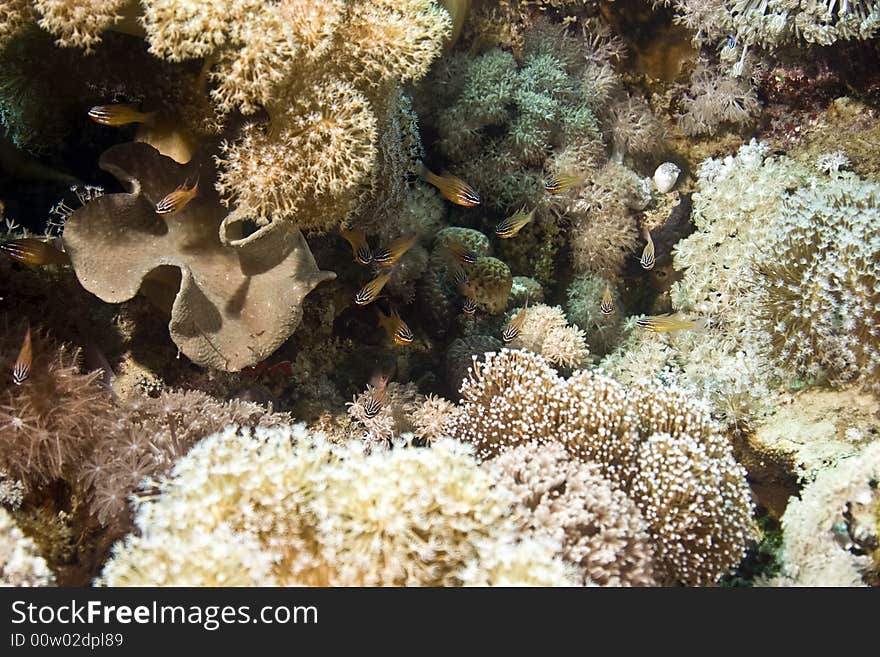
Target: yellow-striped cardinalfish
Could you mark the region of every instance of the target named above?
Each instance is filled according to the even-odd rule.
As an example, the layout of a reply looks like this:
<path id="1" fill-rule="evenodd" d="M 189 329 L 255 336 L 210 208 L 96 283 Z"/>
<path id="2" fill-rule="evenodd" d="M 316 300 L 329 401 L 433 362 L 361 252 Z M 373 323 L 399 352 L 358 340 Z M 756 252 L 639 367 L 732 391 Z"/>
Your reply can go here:
<path id="1" fill-rule="evenodd" d="M 465 265 L 475 264 L 477 258 L 477 254 L 456 237 L 449 237 L 446 241 L 445 247 L 451 256 L 459 263 Z"/>
<path id="2" fill-rule="evenodd" d="M 499 223 L 495 228 L 495 233 L 499 238 L 508 239 L 517 235 L 519 231 L 533 219 L 535 213 L 535 209 L 527 213 L 523 207 L 520 211 Z"/>
<path id="3" fill-rule="evenodd" d="M 448 266 L 448 272 L 454 285 L 459 288 L 469 283 L 469 276 L 464 268 L 458 260 L 452 260 Z"/>
<path id="4" fill-rule="evenodd" d="M 581 182 L 581 177 L 573 174 L 562 173 L 550 177 L 545 180 L 544 185 L 546 191 L 551 194 L 561 194 Z"/>
<path id="5" fill-rule="evenodd" d="M 514 340 L 518 336 L 526 317 L 526 313 L 528 302 L 528 298 L 527 298 L 524 306 L 520 312 L 513 318 L 503 332 L 501 336 L 504 343 L 508 343 Z"/>
<path id="6" fill-rule="evenodd" d="M 610 287 L 606 284 L 603 296 L 601 300 L 600 307 L 600 312 L 604 315 L 611 315 L 614 311 L 614 307 L 613 298 L 611 292 Z"/>
<path id="7" fill-rule="evenodd" d="M 355 303 L 358 305 L 366 305 L 375 300 L 391 276 L 392 272 L 388 271 L 387 273 L 378 276 L 366 284 L 355 296 Z"/>
<path id="8" fill-rule="evenodd" d="M 187 187 L 185 183 L 181 185 L 161 199 L 156 205 L 155 212 L 160 215 L 171 215 L 181 210 L 191 201 L 195 198 L 198 192 L 199 181 L 198 178 L 192 187 Z"/>
<path id="9" fill-rule="evenodd" d="M 644 228 L 644 235 L 647 242 L 643 250 L 640 260 L 641 266 L 646 270 L 651 270 L 655 263 L 655 255 L 654 244 L 649 231 Z"/>
<path id="10" fill-rule="evenodd" d="M 370 383 L 372 390 L 364 405 L 364 414 L 367 419 L 371 419 L 377 415 L 384 405 L 388 380 L 387 375 L 377 375 L 371 378 Z"/>
<path id="11" fill-rule="evenodd" d="M 416 235 L 412 234 L 397 239 L 376 251 L 373 255 L 374 261 L 381 267 L 389 267 L 396 263 L 412 246 L 416 240 Z"/>
<path id="12" fill-rule="evenodd" d="M 156 117 L 156 112 L 149 112 L 145 113 L 138 110 L 134 104 L 110 104 L 108 105 L 100 105 L 92 107 L 88 112 L 88 116 L 95 122 L 102 125 L 114 127 L 119 127 L 131 124 L 151 122 Z"/>
<path id="13" fill-rule="evenodd" d="M 395 344 L 403 346 L 412 343 L 414 336 L 407 324 L 403 321 L 395 309 L 392 309 L 390 315 L 386 315 L 380 310 L 378 310 L 380 324 L 386 331 Z"/>
<path id="14" fill-rule="evenodd" d="M 439 176 L 431 171 L 422 163 L 420 163 L 419 172 L 422 179 L 426 182 L 436 187 L 446 199 L 458 205 L 465 207 L 473 207 L 480 204 L 480 198 L 477 192 L 473 188 L 460 178 L 444 172 L 444 174 Z"/>
<path id="15" fill-rule="evenodd" d="M 70 264 L 70 259 L 67 254 L 50 244 L 41 240 L 33 238 L 22 238 L 13 240 L 0 244 L 0 250 L 14 260 L 32 266 L 51 265 L 65 265 Z"/>
<path id="16" fill-rule="evenodd" d="M 28 325 L 18 357 L 14 365 L 12 374 L 14 385 L 21 385 L 26 381 L 29 376 L 32 364 L 32 349 L 31 330 L 29 325 Z"/>
<path id="17" fill-rule="evenodd" d="M 342 227 L 340 230 L 340 235 L 349 242 L 356 262 L 362 265 L 368 265 L 373 261 L 373 256 L 365 235 L 364 230 L 359 228 L 349 230 Z"/>
<path id="18" fill-rule="evenodd" d="M 706 325 L 706 319 L 703 318 L 697 321 L 690 321 L 678 319 L 669 315 L 661 316 L 647 316 L 639 318 L 636 323 L 640 327 L 653 332 L 665 332 L 692 329 L 699 329 Z"/>
<path id="19" fill-rule="evenodd" d="M 462 310 L 464 314 L 469 316 L 474 315 L 477 309 L 477 304 L 475 299 L 470 296 L 466 296 L 462 305 Z"/>

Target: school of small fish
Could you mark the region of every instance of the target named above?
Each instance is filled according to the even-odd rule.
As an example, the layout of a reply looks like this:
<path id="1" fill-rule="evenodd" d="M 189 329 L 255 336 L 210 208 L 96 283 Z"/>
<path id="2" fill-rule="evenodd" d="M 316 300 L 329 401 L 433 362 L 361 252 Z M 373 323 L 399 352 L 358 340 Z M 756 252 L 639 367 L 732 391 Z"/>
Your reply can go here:
<path id="1" fill-rule="evenodd" d="M 365 231 L 358 227 L 350 228 L 342 227 L 339 234 L 350 244 L 355 263 L 364 266 L 375 265 L 377 269 L 374 276 L 355 295 L 355 304 L 365 306 L 376 301 L 393 274 L 396 265 L 417 241 L 416 234 L 404 235 L 375 250 L 371 249 Z M 451 237 L 445 242 L 447 270 L 451 280 L 463 297 L 461 308 L 464 315 L 471 316 L 477 312 L 477 302 L 469 282 L 468 267 L 476 262 L 477 254 L 457 238 Z M 20 238 L 0 244 L 0 251 L 19 262 L 31 266 L 71 264 L 68 255 L 48 242 L 32 238 Z M 449 173 L 435 174 L 420 162 L 419 171 L 421 179 L 437 188 L 443 197 L 455 204 L 469 208 L 481 204 L 480 196 L 468 183 Z M 116 127 L 154 121 L 156 112 L 141 112 L 133 104 L 111 104 L 92 107 L 88 113 L 89 118 L 101 125 Z M 157 202 L 155 208 L 156 215 L 169 216 L 178 213 L 198 196 L 199 179 L 190 186 L 186 181 Z M 396 346 L 412 345 L 415 335 L 393 306 L 387 314 L 377 308 L 378 322 Z M 641 316 L 636 322 L 638 326 L 652 332 L 665 332 L 699 328 L 704 321 L 695 322 L 667 316 Z M 524 207 L 495 226 L 494 233 L 500 239 L 513 239 L 534 219 L 536 208 L 527 211 Z M 32 365 L 31 330 L 28 326 L 19 355 L 13 367 L 12 377 L 15 385 L 21 385 L 28 379 Z M 563 172 L 545 179 L 545 191 L 553 195 L 561 194 L 584 181 L 581 176 Z M 376 381 L 365 411 L 367 418 L 373 418 L 382 409 L 388 378 L 381 375 Z M 516 339 L 526 319 L 528 304 L 528 297 L 523 307 L 510 321 L 500 335 L 505 345 Z M 650 233 L 646 227 L 643 232 L 646 243 L 640 258 L 640 265 L 646 270 L 651 270 L 655 263 L 655 247 Z M 606 285 L 599 306 L 601 314 L 609 315 L 616 311 L 610 286 Z"/>

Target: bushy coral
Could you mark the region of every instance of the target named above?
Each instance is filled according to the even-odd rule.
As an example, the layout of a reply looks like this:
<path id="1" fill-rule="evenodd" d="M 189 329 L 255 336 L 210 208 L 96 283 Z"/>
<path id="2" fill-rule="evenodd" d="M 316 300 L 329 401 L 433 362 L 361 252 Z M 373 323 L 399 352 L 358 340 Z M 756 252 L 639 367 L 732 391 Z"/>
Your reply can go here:
<path id="1" fill-rule="evenodd" d="M 413 414 L 420 399 L 417 387 L 411 383 L 404 384 L 395 382 L 381 383 L 368 385 L 366 390 L 353 398 L 352 402 L 347 403 L 349 417 L 362 427 L 364 441 L 388 445 L 391 439 L 413 430 Z"/>
<path id="2" fill-rule="evenodd" d="M 773 48 L 789 43 L 805 42 L 810 44 L 829 45 L 839 40 L 870 39 L 880 28 L 880 16 L 877 5 L 870 0 L 858 0 L 841 4 L 831 1 L 803 0 L 771 0 L 764 2 L 753 0 L 725 0 L 718 2 L 703 0 L 664 0 L 662 4 L 674 6 L 677 20 L 695 32 L 694 41 L 700 43 L 715 43 L 730 35 L 747 49 L 750 45 Z"/>
<path id="3" fill-rule="evenodd" d="M 519 446 L 486 464 L 517 496 L 525 510 L 524 515 L 527 530 L 537 534 L 550 534 L 562 547 L 561 557 L 580 569 L 585 584 L 592 582 L 602 586 L 649 586 L 655 583 L 653 575 L 653 549 L 646 524 L 634 502 L 601 475 L 598 466 L 592 463 L 569 460 L 565 448 L 556 443 L 549 443 L 538 450 L 529 445 Z"/>
<path id="4" fill-rule="evenodd" d="M 880 580 L 880 469 L 880 442 L 875 441 L 856 455 L 823 472 L 801 492 L 800 499 L 791 499 L 783 517 L 782 575 L 769 583 L 785 586 L 876 586 Z"/>
<path id="5" fill-rule="evenodd" d="M 158 496 L 140 502 L 136 520 L 139 532 L 116 546 L 99 582 L 110 585 L 238 583 L 352 585 L 459 585 L 467 581 L 485 583 L 515 583 L 500 576 L 511 571 L 485 572 L 502 555 L 516 549 L 516 526 L 508 514 L 514 497 L 477 466 L 468 448 L 452 440 L 437 441 L 431 449 L 395 449 L 366 455 L 354 446 L 334 447 L 319 435 L 309 435 L 301 428 L 251 432 L 231 428 L 204 440 L 176 465 L 171 476 L 160 484 Z M 535 564 L 533 568 L 516 568 L 522 577 L 532 576 L 548 566 Z M 227 545 L 226 550 L 191 551 L 190 545 Z"/>
<path id="6" fill-rule="evenodd" d="M 587 342 L 592 352 L 602 355 L 610 351 L 620 338 L 620 325 L 624 310 L 618 287 L 600 276 L 589 274 L 582 274 L 574 277 L 568 287 L 566 293 L 565 313 L 570 322 L 584 331 Z M 600 308 L 606 287 L 610 290 L 615 310 L 609 314 L 602 313 Z"/>
<path id="7" fill-rule="evenodd" d="M 74 2 L 67 0 L 34 0 L 33 5 L 40 15 L 39 23 L 40 27 L 57 37 L 56 41 L 59 46 L 81 48 L 88 53 L 101 41 L 101 34 L 122 19 L 125 6 L 131 4 L 130 0 L 89 0 Z"/>
<path id="8" fill-rule="evenodd" d="M 576 372 L 568 381 L 559 377 L 545 359 L 529 352 L 504 350 L 490 355 L 462 387 L 461 413 L 451 422 L 456 437 L 474 444 L 480 457 L 488 460 L 526 443 L 539 450 L 549 442 L 560 441 L 572 457 L 596 463 L 605 477 L 635 501 L 649 525 L 657 556 L 654 568 L 659 580 L 697 585 L 712 583 L 739 563 L 749 542 L 754 538 L 751 502 L 744 469 L 735 461 L 730 445 L 710 417 L 707 409 L 676 389 L 653 385 L 635 387 L 629 391 L 605 376 L 588 371 Z"/>
<path id="9" fill-rule="evenodd" d="M 225 145 L 219 162 L 221 169 L 216 187 L 224 197 L 247 209 L 261 220 L 297 216 L 297 225 L 310 230 L 326 225 L 327 212 L 341 221 L 350 211 L 357 188 L 367 180 L 375 161 L 376 118 L 366 97 L 349 83 L 332 80 L 300 87 L 288 96 L 275 96 L 268 108 L 273 117 L 272 129 L 267 131 L 255 124 L 246 125 L 239 140 Z"/>
<path id="10" fill-rule="evenodd" d="M 756 302 L 760 327 L 769 335 L 768 356 L 784 370 L 801 377 L 816 378 L 823 374 L 835 382 L 856 380 L 880 395 L 880 230 L 880 185 L 844 171 L 826 180 L 813 178 L 792 193 L 784 195 L 772 221 L 774 231 L 756 247 L 751 278 L 756 282 Z"/>
<path id="11" fill-rule="evenodd" d="M 79 479 L 94 513 L 100 523 L 125 526 L 129 520 L 128 505 L 129 498 L 145 480 L 157 480 L 198 441 L 230 424 L 252 427 L 270 427 L 289 422 L 289 416 L 267 412 L 261 405 L 236 400 L 221 402 L 199 391 L 164 391 L 155 398 L 140 396 L 130 400 L 116 412 L 118 416 L 95 441 L 90 453 L 77 467 Z"/>
<path id="12" fill-rule="evenodd" d="M 0 586 L 51 586 L 55 584 L 55 579 L 45 560 L 39 553 L 33 541 L 24 535 L 9 512 L 0 506 Z"/>
<path id="13" fill-rule="evenodd" d="M 779 384 L 803 385 L 807 383 L 853 381 L 876 391 L 880 344 L 876 333 L 878 296 L 877 185 L 845 171 L 829 176 L 785 156 L 768 156 L 768 146 L 752 141 L 732 157 L 706 160 L 699 169 L 698 192 L 693 195 L 695 233 L 675 244 L 673 265 L 684 274 L 671 288 L 672 307 L 691 318 L 702 317 L 709 321 L 705 328 L 666 336 L 652 335 L 635 327 L 623 348 L 603 363 L 615 374 L 632 381 L 645 374 L 675 380 L 698 395 L 709 398 L 718 417 L 728 424 L 753 424 L 773 403 Z"/>
<path id="14" fill-rule="evenodd" d="M 531 305 L 526 310 L 525 319 L 516 338 L 509 345 L 515 348 L 523 348 L 543 356 L 557 367 L 573 368 L 581 366 L 590 355 L 583 330 L 569 324 L 560 306 L 548 306 L 540 303 Z M 517 308 L 510 313 L 509 319 L 513 318 L 522 308 Z"/>
<path id="15" fill-rule="evenodd" d="M 4 377 L 3 388 L 0 392 L 0 468 L 10 477 L 29 485 L 43 485 L 59 478 L 73 480 L 76 468 L 107 428 L 112 406 L 111 396 L 100 384 L 101 371 L 83 375 L 79 368 L 79 354 L 67 347 L 60 346 L 34 328 L 32 332 L 33 357 L 30 375 L 22 385 L 14 385 L 8 375 Z M 4 373 L 11 372 L 21 348 L 26 328 L 22 325 L 11 327 L 6 324 L 0 337 L 0 367 Z"/>
<path id="16" fill-rule="evenodd" d="M 748 126 L 756 119 L 761 107 L 751 69 L 734 74 L 720 66 L 711 67 L 706 61 L 700 61 L 691 76 L 691 83 L 689 91 L 682 99 L 682 113 L 679 117 L 679 125 L 688 135 L 695 136 L 715 133 L 722 125 L 731 125 L 740 128 Z"/>

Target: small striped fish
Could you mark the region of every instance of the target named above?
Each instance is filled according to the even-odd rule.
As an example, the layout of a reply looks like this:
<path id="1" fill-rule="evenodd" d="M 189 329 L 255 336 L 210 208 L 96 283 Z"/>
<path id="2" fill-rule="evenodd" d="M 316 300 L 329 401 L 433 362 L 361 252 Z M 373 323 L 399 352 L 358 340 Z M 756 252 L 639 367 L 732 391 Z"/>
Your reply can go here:
<path id="1" fill-rule="evenodd" d="M 392 309 L 390 315 L 386 315 L 380 310 L 378 310 L 380 324 L 386 331 L 395 344 L 403 346 L 413 342 L 414 335 L 408 325 L 404 322 L 395 309 Z"/>
<path id="2" fill-rule="evenodd" d="M 516 236 L 518 232 L 534 218 L 535 209 L 527 213 L 523 209 L 499 223 L 495 228 L 495 234 L 502 239 L 508 239 Z"/>
<path id="3" fill-rule="evenodd" d="M 613 297 L 612 298 L 610 287 L 606 285 L 603 296 L 601 300 L 600 307 L 600 312 L 604 315 L 609 315 L 614 312 L 614 308 Z"/>
<path id="4" fill-rule="evenodd" d="M 477 192 L 463 180 L 457 177 L 447 173 L 439 176 L 428 169 L 424 164 L 420 163 L 420 175 L 423 180 L 436 187 L 446 199 L 458 205 L 465 207 L 473 207 L 480 204 L 481 200 Z"/>
<path id="5" fill-rule="evenodd" d="M 416 235 L 412 234 L 394 240 L 385 247 L 379 249 L 373 255 L 374 261 L 381 267 L 389 267 L 396 263 L 412 246 L 416 240 Z"/>
<path id="6" fill-rule="evenodd" d="M 646 270 L 651 270 L 655 263 L 655 253 L 654 244 L 649 231 L 645 229 L 644 234 L 647 241 L 646 245 L 643 250 L 640 260 L 641 266 Z"/>
<path id="7" fill-rule="evenodd" d="M 181 210 L 197 196 L 199 183 L 198 179 L 192 187 L 187 187 L 185 183 L 161 199 L 156 206 L 155 212 L 160 215 L 168 215 L 173 214 Z"/>
<path id="8" fill-rule="evenodd" d="M 355 296 L 355 303 L 358 305 L 366 305 L 374 301 L 390 278 L 392 272 L 388 272 L 378 276 L 366 284 Z"/>
<path id="9" fill-rule="evenodd" d="M 30 326 L 28 326 L 24 337 L 22 346 L 17 359 L 14 365 L 12 374 L 13 378 L 14 385 L 22 385 L 28 378 L 31 370 L 32 362 L 32 343 Z"/>
<path id="10" fill-rule="evenodd" d="M 364 230 L 359 228 L 350 230 L 344 228 L 340 230 L 340 235 L 349 242 L 356 262 L 362 265 L 369 265 L 373 260 L 373 256 L 365 235 Z"/>
<path id="11" fill-rule="evenodd" d="M 510 322 L 501 334 L 502 340 L 505 344 L 511 342 L 518 336 L 526 317 L 526 313 L 528 302 L 527 298 L 525 304 L 522 309 Z"/>

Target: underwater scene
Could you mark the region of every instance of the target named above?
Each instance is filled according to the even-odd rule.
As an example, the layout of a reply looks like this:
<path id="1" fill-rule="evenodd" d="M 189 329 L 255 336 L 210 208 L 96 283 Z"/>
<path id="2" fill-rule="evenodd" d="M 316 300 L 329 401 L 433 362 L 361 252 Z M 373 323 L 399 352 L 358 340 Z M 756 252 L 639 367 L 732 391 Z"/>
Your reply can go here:
<path id="1" fill-rule="evenodd" d="M 0 0 L 0 584 L 11 586 L 497 586 L 706 587 L 877 586 L 880 574 L 880 0 Z"/>

